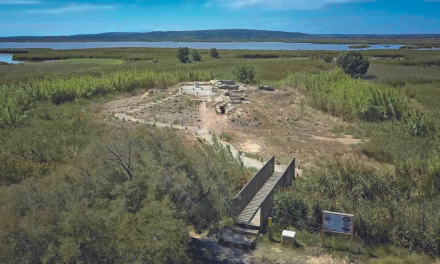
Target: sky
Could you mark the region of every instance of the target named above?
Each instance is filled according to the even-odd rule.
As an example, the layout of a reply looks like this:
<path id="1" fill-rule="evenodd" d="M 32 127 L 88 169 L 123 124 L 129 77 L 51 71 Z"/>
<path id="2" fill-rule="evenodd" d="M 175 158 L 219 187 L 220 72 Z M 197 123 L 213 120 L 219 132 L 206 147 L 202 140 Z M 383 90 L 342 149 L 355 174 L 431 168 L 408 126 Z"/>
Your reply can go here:
<path id="1" fill-rule="evenodd" d="M 123 0 L 57 0 L 0 0 L 0 37 L 9 36 L 35 36 L 89 34 L 108 32 L 137 32 L 215 29 L 251 29 L 274 30 L 315 34 L 440 34 L 440 0 Z"/>

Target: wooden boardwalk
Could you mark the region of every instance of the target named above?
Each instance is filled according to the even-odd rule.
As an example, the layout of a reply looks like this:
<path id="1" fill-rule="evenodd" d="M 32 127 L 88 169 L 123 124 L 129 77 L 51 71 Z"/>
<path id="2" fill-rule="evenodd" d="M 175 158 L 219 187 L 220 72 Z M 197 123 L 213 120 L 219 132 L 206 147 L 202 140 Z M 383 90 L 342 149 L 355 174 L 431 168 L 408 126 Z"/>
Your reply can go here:
<path id="1" fill-rule="evenodd" d="M 278 181 L 282 176 L 284 172 L 276 172 L 276 170 L 261 188 L 251 201 L 241 213 L 236 220 L 236 224 L 246 226 L 257 229 L 260 228 L 260 212 L 259 208 L 261 204 L 266 198 L 270 193 Z"/>

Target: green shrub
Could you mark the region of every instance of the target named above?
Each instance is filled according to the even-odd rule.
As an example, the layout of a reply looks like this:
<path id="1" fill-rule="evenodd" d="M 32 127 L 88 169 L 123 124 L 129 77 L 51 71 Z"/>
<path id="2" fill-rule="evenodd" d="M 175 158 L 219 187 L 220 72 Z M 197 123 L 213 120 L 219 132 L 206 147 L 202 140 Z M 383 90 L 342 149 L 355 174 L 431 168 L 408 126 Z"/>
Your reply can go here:
<path id="1" fill-rule="evenodd" d="M 255 79 L 256 71 L 254 67 L 244 63 L 240 63 L 236 65 L 232 70 L 233 75 L 241 82 L 248 84 L 250 83 L 254 83 L 255 81 Z"/>
<path id="2" fill-rule="evenodd" d="M 219 54 L 216 48 L 211 48 L 210 51 L 211 57 L 216 58 L 220 57 L 219 56 Z"/>
<path id="3" fill-rule="evenodd" d="M 190 62 L 189 58 L 190 52 L 188 48 L 189 47 L 179 47 L 177 53 L 177 58 L 183 63 L 185 63 Z"/>
<path id="4" fill-rule="evenodd" d="M 8 126 L 15 126 L 19 125 L 26 116 L 27 112 L 30 110 L 32 101 L 35 99 L 32 93 L 31 88 L 23 85 L 11 86 L 4 86 L 0 86 L 0 128 Z"/>
<path id="5" fill-rule="evenodd" d="M 191 52 L 192 57 L 194 61 L 201 61 L 202 59 L 200 54 L 198 50 L 197 49 L 193 49 Z"/>
<path id="6" fill-rule="evenodd" d="M 333 56 L 329 55 L 325 55 L 327 56 L 324 56 L 323 60 L 325 61 L 323 62 L 330 63 L 331 63 L 333 59 Z"/>
<path id="7" fill-rule="evenodd" d="M 220 134 L 219 137 L 224 140 L 228 142 L 231 140 L 231 136 L 227 133 L 224 132 Z"/>
<path id="8" fill-rule="evenodd" d="M 370 62 L 365 58 L 363 56 L 359 51 L 349 51 L 351 52 L 344 53 L 339 56 L 336 63 L 338 67 L 340 67 L 345 73 L 350 75 L 352 77 L 358 77 L 365 74 L 368 70 Z"/>
<path id="9" fill-rule="evenodd" d="M 190 238 L 186 227 L 192 225 L 199 231 L 230 217 L 233 197 L 249 176 L 239 160 L 233 157 L 229 149 L 218 143 L 214 137 L 214 146 L 196 142 L 189 147 L 173 129 L 159 129 L 142 126 L 133 131 L 121 131 L 102 138 L 93 144 L 70 164 L 41 179 L 28 179 L 20 184 L 0 189 L 0 262 L 5 263 L 135 263 L 190 263 L 188 253 Z"/>

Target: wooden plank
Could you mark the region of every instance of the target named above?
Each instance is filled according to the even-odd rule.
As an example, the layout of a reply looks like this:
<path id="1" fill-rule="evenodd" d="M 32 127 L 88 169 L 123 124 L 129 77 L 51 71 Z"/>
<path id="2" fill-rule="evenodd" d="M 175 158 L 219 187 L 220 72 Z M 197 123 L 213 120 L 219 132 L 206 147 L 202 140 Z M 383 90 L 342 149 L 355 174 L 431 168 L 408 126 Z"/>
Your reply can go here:
<path id="1" fill-rule="evenodd" d="M 237 219 L 237 223 L 246 224 L 253 226 L 259 227 L 259 220 L 260 216 L 258 211 L 260 205 L 266 198 L 270 193 L 280 178 L 284 174 L 279 172 L 272 173 L 272 175 L 261 188 L 258 192 L 242 212 Z"/>

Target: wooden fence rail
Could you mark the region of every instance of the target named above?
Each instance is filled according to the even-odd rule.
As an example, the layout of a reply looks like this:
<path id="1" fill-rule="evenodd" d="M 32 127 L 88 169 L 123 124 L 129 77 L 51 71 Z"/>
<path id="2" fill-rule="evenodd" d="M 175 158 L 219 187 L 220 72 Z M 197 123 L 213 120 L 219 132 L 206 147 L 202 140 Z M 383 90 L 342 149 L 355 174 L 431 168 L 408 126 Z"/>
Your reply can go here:
<path id="1" fill-rule="evenodd" d="M 246 185 L 239 193 L 235 198 L 234 201 L 235 215 L 239 215 L 251 201 L 274 171 L 275 165 L 275 156 L 273 156 L 255 175 Z"/>
<path id="2" fill-rule="evenodd" d="M 284 188 L 289 187 L 293 179 L 295 179 L 295 157 L 290 163 L 286 170 L 272 189 L 270 193 L 266 196 L 265 200 L 261 203 L 260 208 L 260 233 L 264 233 L 268 218 L 272 210 L 272 197 L 275 191 L 279 189 L 280 188 Z"/>

